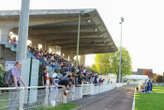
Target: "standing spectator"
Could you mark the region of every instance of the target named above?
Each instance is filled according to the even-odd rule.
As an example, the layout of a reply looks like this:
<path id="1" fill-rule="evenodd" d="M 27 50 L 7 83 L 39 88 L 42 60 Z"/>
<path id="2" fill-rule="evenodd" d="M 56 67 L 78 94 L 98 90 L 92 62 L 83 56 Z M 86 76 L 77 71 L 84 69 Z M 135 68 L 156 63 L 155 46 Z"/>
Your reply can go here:
<path id="1" fill-rule="evenodd" d="M 59 82 L 58 71 L 56 69 L 55 71 L 52 75 L 53 85 L 57 86 Z"/>
<path id="2" fill-rule="evenodd" d="M 14 46 L 15 49 L 16 47 L 16 37 L 13 37 L 15 38 L 11 39 L 10 43 Z"/>
<path id="3" fill-rule="evenodd" d="M 51 90 L 50 94 L 51 92 L 50 97 L 51 99 L 52 97 L 51 104 L 53 106 L 57 105 L 56 104 L 56 100 L 58 95 L 58 89 L 59 85 L 58 87 L 59 80 L 58 76 L 58 72 L 57 69 L 54 73 L 53 71 L 52 78 L 52 83 L 55 87 L 52 86 L 50 90 Z"/>
<path id="4" fill-rule="evenodd" d="M 95 74 L 94 81 L 93 80 L 94 84 L 97 84 L 98 82 L 98 76 L 96 75 Z"/>
<path id="5" fill-rule="evenodd" d="M 58 68 L 58 61 L 56 60 L 53 65 L 54 65 L 56 71 Z"/>
<path id="6" fill-rule="evenodd" d="M 89 81 L 89 73 L 87 71 L 86 78 L 86 83 L 90 82 Z"/>
<path id="7" fill-rule="evenodd" d="M 22 66 L 20 62 L 16 62 L 15 66 L 13 67 L 11 71 L 13 79 L 14 82 L 12 86 L 15 86 L 17 90 L 11 91 L 9 95 L 8 110 L 17 110 L 18 109 L 19 101 L 19 92 L 18 88 L 20 87 L 20 83 L 21 81 L 25 88 L 26 86 L 26 85 L 24 81 L 21 77 L 20 75 L 21 73 L 21 68 Z"/>
<path id="8" fill-rule="evenodd" d="M 74 79 L 75 87 L 79 86 L 78 85 L 78 77 L 77 73 L 74 73 Z"/>
<path id="9" fill-rule="evenodd" d="M 80 74 L 78 74 L 78 84 L 81 85 L 82 83 L 82 78 Z"/>
<path id="10" fill-rule="evenodd" d="M 49 80 L 48 69 L 46 68 L 44 68 L 44 69 L 43 73 L 44 71 L 43 76 L 43 85 L 45 86 L 49 86 L 50 81 Z"/>
<path id="11" fill-rule="evenodd" d="M 110 84 L 110 79 L 108 79 L 107 84 Z"/>
<path id="12" fill-rule="evenodd" d="M 16 88 L 20 87 L 20 83 L 21 81 L 25 88 L 26 86 L 26 84 L 25 84 L 23 79 L 21 78 L 20 73 L 21 75 L 21 70 L 22 64 L 20 62 L 16 62 L 15 66 L 12 68 L 12 74 L 14 81 L 15 86 Z"/>
<path id="13" fill-rule="evenodd" d="M 152 92 L 152 83 L 149 79 L 148 84 L 148 91 L 149 93 Z"/>

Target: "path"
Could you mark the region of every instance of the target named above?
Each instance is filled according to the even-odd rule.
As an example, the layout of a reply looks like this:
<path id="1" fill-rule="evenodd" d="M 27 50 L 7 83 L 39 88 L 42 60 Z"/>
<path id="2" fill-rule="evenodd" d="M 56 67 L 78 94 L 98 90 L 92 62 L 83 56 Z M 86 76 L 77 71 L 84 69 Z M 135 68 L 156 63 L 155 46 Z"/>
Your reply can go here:
<path id="1" fill-rule="evenodd" d="M 133 101 L 134 88 L 129 86 L 130 87 L 124 87 L 115 89 L 109 92 L 105 92 L 107 93 L 101 94 L 96 96 L 86 97 L 82 100 L 76 102 L 76 103 L 81 104 L 82 104 L 83 108 L 80 110 L 131 110 Z"/>

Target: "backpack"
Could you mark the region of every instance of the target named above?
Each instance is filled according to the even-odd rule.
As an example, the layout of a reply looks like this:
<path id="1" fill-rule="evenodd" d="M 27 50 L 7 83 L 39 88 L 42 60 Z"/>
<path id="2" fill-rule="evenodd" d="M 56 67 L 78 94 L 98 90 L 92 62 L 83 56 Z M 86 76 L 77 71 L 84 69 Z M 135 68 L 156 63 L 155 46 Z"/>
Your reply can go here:
<path id="1" fill-rule="evenodd" d="M 6 73 L 4 78 L 5 80 L 5 84 L 9 86 L 13 85 L 14 83 L 14 79 L 12 73 L 12 69 L 7 72 Z"/>

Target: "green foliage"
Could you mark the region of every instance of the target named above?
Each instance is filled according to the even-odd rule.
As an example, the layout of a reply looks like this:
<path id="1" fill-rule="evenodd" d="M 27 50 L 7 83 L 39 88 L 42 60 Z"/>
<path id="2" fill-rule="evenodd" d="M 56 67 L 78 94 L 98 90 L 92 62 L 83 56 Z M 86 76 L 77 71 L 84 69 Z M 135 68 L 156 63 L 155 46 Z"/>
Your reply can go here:
<path id="1" fill-rule="evenodd" d="M 3 65 L 0 64 L 0 87 L 3 87 L 5 85 L 4 78 L 4 72 L 5 74 L 4 69 Z"/>
<path id="2" fill-rule="evenodd" d="M 3 100 L 7 100 L 5 101 L 1 101 L 0 104 L 0 108 L 2 108 L 8 106 L 9 93 L 5 92 L 7 93 L 1 93 L 4 95 L 0 95 L 0 99 Z M 4 109 L 2 110 L 8 110 L 8 108 Z"/>
<path id="3" fill-rule="evenodd" d="M 4 68 L 2 64 L 0 64 L 0 72 L 4 73 Z"/>
<path id="4" fill-rule="evenodd" d="M 153 80 L 155 83 L 160 83 L 164 82 L 164 76 L 158 75 L 154 75 Z"/>
<path id="5" fill-rule="evenodd" d="M 117 74 L 119 70 L 120 55 L 120 51 L 118 51 L 114 53 L 97 54 L 96 55 L 95 60 L 95 64 L 92 65 L 91 69 L 97 72 L 102 74 L 113 73 Z M 131 74 L 132 72 L 131 59 L 128 51 L 124 48 L 122 48 L 122 66 L 121 71 L 122 69 L 122 75 Z"/>

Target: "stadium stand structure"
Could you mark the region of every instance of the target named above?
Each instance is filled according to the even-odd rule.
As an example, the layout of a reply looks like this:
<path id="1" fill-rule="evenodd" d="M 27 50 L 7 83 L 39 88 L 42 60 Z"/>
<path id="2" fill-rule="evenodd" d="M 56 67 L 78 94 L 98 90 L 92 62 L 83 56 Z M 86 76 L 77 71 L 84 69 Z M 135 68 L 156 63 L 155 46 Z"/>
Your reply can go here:
<path id="1" fill-rule="evenodd" d="M 65 56 L 69 56 L 72 60 L 75 55 L 76 51 L 77 35 L 78 19 L 79 13 L 81 16 L 81 23 L 80 28 L 81 26 L 80 35 L 80 49 L 79 54 L 82 55 L 94 53 L 100 53 L 113 52 L 117 51 L 117 48 L 114 43 L 111 36 L 106 27 L 97 10 L 95 9 L 72 9 L 66 10 L 62 9 L 64 10 L 31 10 L 30 13 L 29 35 L 29 40 L 31 40 L 34 47 L 38 47 L 38 44 L 42 44 L 44 49 L 48 49 L 49 47 L 53 47 L 58 46 L 61 48 L 61 52 L 65 54 Z M 18 28 L 20 11 L 14 10 L 16 11 L 0 11 L 0 33 L 1 31 L 0 38 L 0 63 L 4 63 L 7 60 L 15 60 L 15 52 L 13 51 L 17 51 L 12 46 L 8 44 L 9 39 L 8 38 L 10 32 L 15 33 L 13 34 L 18 35 Z"/>

